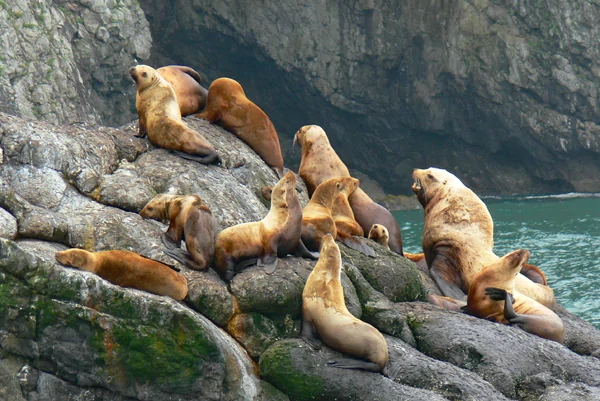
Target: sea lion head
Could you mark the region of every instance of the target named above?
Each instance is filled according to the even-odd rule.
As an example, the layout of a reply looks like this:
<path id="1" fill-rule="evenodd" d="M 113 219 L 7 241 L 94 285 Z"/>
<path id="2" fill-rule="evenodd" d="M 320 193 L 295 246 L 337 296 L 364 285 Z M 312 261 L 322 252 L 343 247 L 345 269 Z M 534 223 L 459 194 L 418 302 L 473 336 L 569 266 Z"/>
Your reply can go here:
<path id="1" fill-rule="evenodd" d="M 446 170 L 432 167 L 425 169 L 414 169 L 412 175 L 412 176 L 415 181 L 412 187 L 413 192 L 416 194 L 417 198 L 424 208 L 428 203 L 441 189 L 460 186 L 464 188 L 464 184 L 454 175 Z"/>
<path id="2" fill-rule="evenodd" d="M 388 247 L 389 239 L 389 233 L 386 227 L 380 224 L 374 224 L 369 231 L 368 238 L 374 240 L 380 244 Z"/>
<path id="3" fill-rule="evenodd" d="M 87 251 L 79 249 L 71 249 L 64 251 L 55 253 L 55 260 L 60 264 L 65 266 L 69 266 L 73 267 L 80 268 L 86 264 L 89 258 L 88 256 L 89 254 Z"/>
<path id="4" fill-rule="evenodd" d="M 287 193 L 291 191 L 295 191 L 296 182 L 296 178 L 293 172 L 290 171 L 282 177 L 272 190 L 271 195 L 271 203 L 272 207 L 288 207 L 287 197 Z"/>
<path id="5" fill-rule="evenodd" d="M 129 73 L 136 83 L 138 91 L 140 92 L 144 90 L 153 85 L 160 80 L 160 75 L 152 67 L 145 65 L 137 65 L 129 69 Z"/>
<path id="6" fill-rule="evenodd" d="M 528 261 L 530 254 L 528 250 L 519 249 L 505 255 L 494 262 L 484 267 L 478 274 L 487 277 L 485 286 L 502 288 L 512 290 L 516 277 L 519 273 L 523 265 Z"/>
<path id="7" fill-rule="evenodd" d="M 170 204 L 174 199 L 178 197 L 177 195 L 163 194 L 159 194 L 149 201 L 139 213 L 142 218 L 148 218 L 165 222 L 169 219 L 169 208 Z"/>
<path id="8" fill-rule="evenodd" d="M 327 270 L 331 272 L 333 275 L 340 274 L 341 270 L 341 254 L 339 248 L 334 239 L 331 233 L 327 233 L 323 238 L 321 244 L 318 263 L 319 266 L 327 266 Z"/>
<path id="9" fill-rule="evenodd" d="M 293 142 L 293 147 L 297 142 L 303 150 L 307 149 L 314 143 L 320 141 L 324 141 L 329 144 L 328 138 L 324 130 L 320 126 L 316 125 L 308 125 L 301 127 L 296 133 Z"/>

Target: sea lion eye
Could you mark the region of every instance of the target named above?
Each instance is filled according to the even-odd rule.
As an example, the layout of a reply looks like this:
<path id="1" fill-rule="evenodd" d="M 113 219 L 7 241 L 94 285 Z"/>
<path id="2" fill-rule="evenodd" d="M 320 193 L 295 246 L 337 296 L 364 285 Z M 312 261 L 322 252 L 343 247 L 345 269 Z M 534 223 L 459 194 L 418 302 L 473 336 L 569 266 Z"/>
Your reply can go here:
<path id="1" fill-rule="evenodd" d="M 434 176 L 431 174 L 427 174 L 427 177 L 432 180 L 434 179 Z"/>
<path id="2" fill-rule="evenodd" d="M 143 72 L 142 75 L 143 77 L 147 77 L 147 73 L 145 72 Z"/>

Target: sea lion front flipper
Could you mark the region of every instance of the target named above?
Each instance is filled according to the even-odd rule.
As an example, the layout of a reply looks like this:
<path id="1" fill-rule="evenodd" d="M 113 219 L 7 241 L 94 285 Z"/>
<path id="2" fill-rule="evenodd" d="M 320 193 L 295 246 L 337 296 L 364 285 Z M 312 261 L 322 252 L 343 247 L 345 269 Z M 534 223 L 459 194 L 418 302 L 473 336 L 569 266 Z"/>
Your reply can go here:
<path id="1" fill-rule="evenodd" d="M 350 248 L 360 252 L 367 256 L 375 257 L 375 253 L 373 249 L 368 246 L 360 239 L 353 237 L 342 237 L 338 236 L 337 240 L 338 240 Z"/>
<path id="2" fill-rule="evenodd" d="M 138 112 L 138 116 L 139 120 L 138 121 L 139 129 L 137 134 L 134 134 L 134 136 L 142 138 L 146 137 L 147 133 L 147 129 L 142 122 Z"/>
<path id="3" fill-rule="evenodd" d="M 337 368 L 346 369 L 360 369 L 369 371 L 374 372 L 379 372 L 381 371 L 380 367 L 376 363 L 359 360 L 351 358 L 343 358 L 341 359 L 328 361 L 327 364 L 328 366 Z"/>
<path id="4" fill-rule="evenodd" d="M 302 240 L 303 239 L 300 239 L 297 247 L 294 254 L 296 256 L 305 258 L 313 260 L 318 260 L 319 256 L 319 252 L 312 252 L 308 250 Z"/>
<path id="5" fill-rule="evenodd" d="M 535 283 L 547 286 L 547 280 L 545 274 L 537 266 L 525 263 L 522 267 L 520 273 L 528 278 Z"/>
<path id="6" fill-rule="evenodd" d="M 216 152 L 212 152 L 205 156 L 192 155 L 190 154 L 178 151 L 172 151 L 172 153 L 177 155 L 185 159 L 195 161 L 202 164 L 217 164 L 221 162 L 221 160 Z"/>
<path id="7" fill-rule="evenodd" d="M 304 341 L 315 350 L 321 349 L 322 343 L 318 337 L 314 325 L 308 322 L 303 318 L 301 322 L 301 327 L 300 338 Z"/>
<path id="8" fill-rule="evenodd" d="M 180 246 L 181 238 L 179 241 L 175 241 L 170 235 L 169 237 L 169 231 L 168 231 L 164 233 L 163 233 L 161 237 L 163 243 L 166 247 L 167 249 L 171 250 L 175 249 L 180 248 Z"/>
<path id="9" fill-rule="evenodd" d="M 264 268 L 265 273 L 268 274 L 273 274 L 275 271 L 277 267 L 278 262 L 279 258 L 278 260 L 276 253 L 275 255 L 267 254 L 268 255 L 261 256 L 258 260 L 258 261 L 257 265 Z"/>
<path id="10" fill-rule="evenodd" d="M 449 278 L 456 277 L 458 273 L 456 271 L 450 260 L 440 253 L 437 253 L 429 269 L 430 275 L 437 285 L 443 295 L 457 300 L 466 301 L 467 296 L 466 295 L 454 280 L 449 281 Z"/>

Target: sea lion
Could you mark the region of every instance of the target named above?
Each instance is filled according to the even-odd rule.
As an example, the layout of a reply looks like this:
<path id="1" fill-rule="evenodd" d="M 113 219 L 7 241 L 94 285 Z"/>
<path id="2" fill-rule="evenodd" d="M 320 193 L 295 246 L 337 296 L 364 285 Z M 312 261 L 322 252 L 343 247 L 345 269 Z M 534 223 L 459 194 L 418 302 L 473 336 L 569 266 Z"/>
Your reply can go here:
<path id="1" fill-rule="evenodd" d="M 322 241 L 319 259 L 307 280 L 302 295 L 302 318 L 301 337 L 315 349 L 320 349 L 320 340 L 329 347 L 344 354 L 354 357 L 329 362 L 330 366 L 348 369 L 362 369 L 374 372 L 382 372 L 388 360 L 388 347 L 384 337 L 376 328 L 354 317 L 346 307 L 340 278 L 342 265 L 340 250 L 331 234 L 326 234 Z"/>
<path id="2" fill-rule="evenodd" d="M 231 281 L 237 268 L 248 266 L 256 261 L 259 266 L 263 266 L 268 274 L 274 273 L 277 265 L 278 257 L 285 257 L 290 253 L 307 258 L 316 259 L 316 255 L 309 252 L 301 241 L 302 223 L 302 211 L 295 191 L 296 179 L 294 173 L 290 171 L 273 188 L 270 211 L 261 221 L 241 224 L 230 227 L 220 232 L 216 239 L 215 260 L 214 264 L 217 271 L 226 281 Z"/>
<path id="3" fill-rule="evenodd" d="M 528 260 L 530 253 L 526 250 L 517 250 L 506 255 L 486 266 L 472 278 L 468 294 L 466 312 L 475 316 L 500 323 L 514 325 L 528 332 L 544 338 L 562 343 L 564 342 L 564 326 L 561 319 L 550 309 L 536 301 L 520 293 L 515 287 L 515 282 L 524 263 Z"/>
<path id="4" fill-rule="evenodd" d="M 347 185 L 343 187 L 340 193 L 334 200 L 332 208 L 332 216 L 337 230 L 336 239 L 353 249 L 357 250 L 368 256 L 374 256 L 375 252 L 361 239 L 355 237 L 364 237 L 364 231 L 360 225 L 356 220 L 348 199 L 351 194 L 357 189 L 360 184 L 357 179 L 357 186 L 351 185 Z"/>
<path id="5" fill-rule="evenodd" d="M 499 258 L 493 252 L 493 221 L 486 206 L 477 195 L 463 184 L 457 177 L 445 170 L 436 168 L 430 168 L 425 170 L 415 169 L 412 174 L 415 181 L 412 187 L 424 209 L 424 227 L 422 245 L 430 275 L 438 286 L 443 295 L 459 300 L 465 300 L 472 279 L 482 268 L 495 262 Z M 556 302 L 553 290 L 550 287 L 533 282 L 520 273 L 516 279 L 516 287 L 518 291 L 550 308 L 554 306 Z"/>
<path id="6" fill-rule="evenodd" d="M 255 104 L 247 98 L 242 87 L 237 81 L 227 78 L 218 78 L 209 87 L 205 109 L 198 116 L 207 120 L 211 123 L 217 123 L 240 138 L 247 144 L 264 160 L 266 164 L 274 170 L 280 179 L 283 175 L 283 159 L 278 136 L 274 126 L 268 116 Z"/>
<path id="7" fill-rule="evenodd" d="M 168 249 L 163 252 L 192 269 L 204 271 L 212 260 L 214 253 L 215 240 L 218 229 L 217 220 L 208 207 L 197 194 L 184 196 L 164 194 L 159 194 L 147 203 L 140 213 L 143 218 L 150 218 L 163 221 L 170 220 L 168 229 L 162 236 L 163 242 Z M 187 252 L 180 249 L 181 239 L 185 241 Z"/>
<path id="8" fill-rule="evenodd" d="M 137 84 L 136 105 L 139 117 L 139 132 L 137 136 L 143 137 L 147 133 L 151 142 L 157 146 L 170 150 L 184 158 L 206 164 L 216 163 L 220 160 L 214 147 L 199 133 L 191 129 L 182 121 L 176 94 L 171 86 L 156 70 L 146 65 L 140 65 L 130 68 L 129 73 Z"/>
<path id="9" fill-rule="evenodd" d="M 294 145 L 297 141 L 302 148 L 302 157 L 299 169 L 299 174 L 306 184 L 310 195 L 314 192 L 317 186 L 325 180 L 336 177 L 350 177 L 349 170 L 336 153 L 329 141 L 326 134 L 321 127 L 314 125 L 309 125 L 301 127 L 294 136 Z M 376 203 L 359 187 L 350 195 L 348 199 L 356 220 L 361 227 L 364 233 L 368 233 L 373 224 L 382 224 L 388 228 L 390 237 L 389 246 L 391 250 L 402 255 L 402 238 L 398 223 L 391 213 L 382 206 Z"/>
<path id="10" fill-rule="evenodd" d="M 368 238 L 373 240 L 388 249 L 389 249 L 389 233 L 386 227 L 380 224 L 374 224 L 371 228 L 368 234 Z"/>
<path id="11" fill-rule="evenodd" d="M 116 285 L 138 289 L 160 295 L 165 295 L 179 301 L 186 297 L 188 290 L 187 282 L 184 276 L 176 272 L 170 267 L 162 263 L 145 257 L 131 251 L 117 250 L 90 252 L 80 249 L 70 249 L 55 254 L 55 258 L 58 263 L 94 273 Z"/>
<path id="12" fill-rule="evenodd" d="M 191 68 L 186 66 L 172 65 L 159 68 L 156 70 L 173 88 L 176 94 L 180 110 L 181 117 L 197 113 L 205 107 L 208 90 L 201 85 L 201 78 L 198 72 Z"/>

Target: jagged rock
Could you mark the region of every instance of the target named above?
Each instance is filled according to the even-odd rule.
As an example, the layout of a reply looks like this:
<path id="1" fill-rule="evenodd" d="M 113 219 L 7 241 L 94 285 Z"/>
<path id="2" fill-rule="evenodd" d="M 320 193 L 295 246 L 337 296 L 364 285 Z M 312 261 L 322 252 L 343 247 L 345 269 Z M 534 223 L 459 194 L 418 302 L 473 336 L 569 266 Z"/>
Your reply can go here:
<path id="1" fill-rule="evenodd" d="M 512 327 L 479 319 L 463 314 L 445 311 L 433 305 L 422 303 L 399 303 L 395 305 L 401 313 L 407 316 L 407 321 L 416 338 L 418 350 L 431 357 L 477 373 L 507 397 L 515 398 L 517 385 L 526 377 L 548 372 L 553 376 L 561 380 L 576 381 L 595 387 L 600 386 L 600 359 L 577 355 L 564 346 L 552 341 L 546 340 Z"/>
<path id="2" fill-rule="evenodd" d="M 8 212 L 4 209 L 0 207 L 0 238 L 15 239 L 17 234 L 17 220 Z"/>
<path id="3" fill-rule="evenodd" d="M 32 2 L 19 0 L 0 3 L 0 29 L 3 33 L 0 43 L 0 52 L 3 56 L 0 62 L 0 110 L 21 116 L 63 123 L 85 122 L 89 123 L 124 124 L 134 118 L 136 110 L 131 107 L 135 91 L 127 71 L 129 67 L 136 64 L 136 59 L 147 59 L 150 55 L 151 39 L 148 23 L 136 0 L 108 1 Z"/>
<path id="4" fill-rule="evenodd" d="M 140 0 L 155 39 L 151 59 L 153 64 L 183 63 L 194 67 L 210 80 L 225 76 L 239 80 L 251 99 L 267 112 L 281 136 L 289 139 L 303 125 L 315 123 L 323 126 L 345 163 L 379 181 L 389 193 L 410 193 L 412 168 L 435 166 L 450 169 L 479 194 L 584 192 L 600 192 L 599 84 L 600 67 L 598 46 L 600 10 L 594 2 L 543 0 L 536 2 L 507 2 L 433 1 L 429 3 L 373 1 L 358 3 L 350 1 L 318 3 L 307 1 L 262 2 L 238 0 L 215 5 L 212 1 L 186 0 L 173 5 L 159 0 Z M 198 43 L 213 44 L 198 48 Z"/>
<path id="5" fill-rule="evenodd" d="M 260 367 L 263 378 L 272 383 L 287 394 L 293 394 L 293 400 L 333 401 L 338 400 L 398 400 L 402 399 L 419 400 L 443 400 L 447 399 L 429 391 L 412 388 L 394 382 L 380 374 L 357 370 L 338 369 L 327 366 L 327 362 L 344 356 L 324 346 L 316 352 L 300 339 L 281 340 L 272 346 L 260 357 Z"/>
<path id="6" fill-rule="evenodd" d="M 144 400 L 166 400 L 175 395 L 181 400 L 204 399 L 259 399 L 260 389 L 252 364 L 244 350 L 207 319 L 169 298 L 115 286 L 93 274 L 62 267 L 53 262 L 53 253 L 58 247 L 34 241 L 16 243 L 0 239 L 0 270 L 2 274 L 0 312 L 0 345 L 3 350 L 32 360 L 36 368 L 52 373 L 80 386 L 97 386 L 106 388 L 118 394 Z"/>

